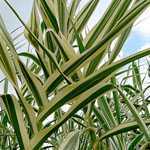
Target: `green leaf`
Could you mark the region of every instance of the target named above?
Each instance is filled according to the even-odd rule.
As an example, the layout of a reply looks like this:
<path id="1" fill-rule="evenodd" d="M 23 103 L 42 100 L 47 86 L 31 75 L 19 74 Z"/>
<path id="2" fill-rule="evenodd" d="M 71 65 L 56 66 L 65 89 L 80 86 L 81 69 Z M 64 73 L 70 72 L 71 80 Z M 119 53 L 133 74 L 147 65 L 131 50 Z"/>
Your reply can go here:
<path id="1" fill-rule="evenodd" d="M 5 79 L 4 86 L 4 94 L 7 94 L 8 92 L 8 83 L 9 85 L 8 79 Z"/>
<path id="2" fill-rule="evenodd" d="M 74 22 L 76 30 L 79 32 L 81 32 L 87 23 L 89 19 L 93 13 L 95 9 L 99 2 L 99 0 L 90 0 L 82 9 L 76 17 Z"/>
<path id="3" fill-rule="evenodd" d="M 29 136 L 28 138 L 27 130 L 24 123 L 23 113 L 22 112 L 18 102 L 15 98 L 14 96 L 8 95 L 3 95 L 2 94 L 1 99 L 3 102 L 9 115 L 9 117 L 15 130 L 15 132 L 17 136 L 19 143 L 20 148 L 23 149 L 30 149 Z"/>
<path id="4" fill-rule="evenodd" d="M 131 122 L 126 122 L 119 125 L 115 127 L 103 134 L 100 138 L 100 140 L 102 140 L 106 138 L 111 137 L 118 134 L 126 132 L 139 128 L 139 126 L 137 122 L 135 121 L 129 121 Z M 144 120 L 144 123 L 148 125 L 150 124 L 150 119 L 146 119 L 148 120 Z"/>
<path id="5" fill-rule="evenodd" d="M 68 28 L 67 28 L 68 14 L 66 10 L 67 10 L 67 1 L 61 0 L 56 0 L 56 6 L 58 14 L 59 26 L 62 33 L 66 38 L 68 35 L 68 31 L 67 33 Z"/>
<path id="6" fill-rule="evenodd" d="M 47 32 L 51 32 L 50 33 L 54 39 L 60 49 L 63 54 L 63 56 L 64 56 L 66 60 L 72 59 L 72 58 L 76 57 L 76 55 L 73 48 L 72 47 L 68 42 L 66 38 L 61 34 L 60 37 L 54 32 L 51 30 L 47 30 Z"/>
<path id="7" fill-rule="evenodd" d="M 99 77 L 97 78 L 102 78 L 102 75 L 106 77 L 107 76 L 111 74 L 111 72 L 113 72 L 117 70 L 121 67 L 135 60 L 143 57 L 150 54 L 150 50 L 148 49 L 147 49 L 130 56 L 126 58 L 111 64 L 112 65 L 109 65 L 100 70 L 95 73 L 87 78 L 88 79 L 92 78 L 92 77 L 96 79 L 97 79 L 96 75 Z M 44 85 L 44 89 L 47 90 L 48 93 L 52 92 L 55 88 L 60 82 L 63 78 L 61 77 L 59 73 L 54 73 L 54 75 L 50 76 L 52 77 L 48 79 Z M 73 66 L 69 64 L 69 67 L 67 67 L 67 64 L 64 69 L 63 69 L 66 75 L 70 73 L 71 73 L 72 69 L 76 66 Z M 91 83 L 95 81 L 92 79 L 90 79 L 94 81 L 91 82 L 90 80 Z M 102 74 L 101 75 L 101 76 L 98 75 Z M 95 74 L 95 76 L 93 75 Z M 98 82 L 97 80 L 96 82 Z"/>
<path id="8" fill-rule="evenodd" d="M 122 33 L 121 34 L 119 37 L 119 39 L 118 39 L 116 44 L 115 45 L 115 46 L 112 51 L 110 58 L 108 61 L 110 62 L 108 63 L 112 63 L 116 58 L 122 49 L 122 48 L 128 37 L 131 31 L 132 27 L 132 25 L 129 27 Z"/>
<path id="9" fill-rule="evenodd" d="M 68 134 L 63 140 L 59 147 L 59 150 L 78 150 L 79 148 L 80 135 L 80 131 L 73 131 L 69 133 Z"/>
<path id="10" fill-rule="evenodd" d="M 109 126 L 116 126 L 117 124 L 117 123 L 114 117 L 112 112 L 111 111 L 111 110 L 107 101 L 107 98 L 105 96 L 101 96 L 103 97 L 98 98 L 97 103 L 98 101 L 98 105 L 100 109 L 106 118 L 108 122 Z"/>
<path id="11" fill-rule="evenodd" d="M 43 118 L 44 116 L 49 114 L 56 110 L 56 109 L 64 104 L 73 98 L 77 96 L 88 89 L 105 79 L 109 77 L 109 78 L 114 75 L 112 74 L 119 69 L 121 67 L 127 64 L 132 61 L 148 54 L 150 54 L 150 50 L 149 49 L 138 53 L 135 55 L 130 56 L 126 58 L 105 67 L 99 71 L 98 71 L 87 78 L 84 79 L 80 81 L 69 86 L 63 90 L 56 96 L 55 97 L 51 102 L 50 104 L 45 107 L 44 111 L 40 114 L 40 118 Z M 46 89 L 45 86 L 44 89 Z M 63 93 L 63 98 L 62 96 Z"/>
<path id="12" fill-rule="evenodd" d="M 55 16 L 54 11 L 53 13 L 51 6 L 50 8 L 46 0 L 38 0 L 38 4 L 40 9 L 40 11 L 44 19 L 44 21 L 48 28 L 50 28 L 50 27 L 54 29 L 57 33 L 59 32 L 59 28 L 58 24 L 57 19 Z M 53 5 L 53 2 L 51 2 L 51 5 Z"/>
<path id="13" fill-rule="evenodd" d="M 46 93 L 44 91 L 42 87 L 42 84 L 38 78 L 34 76 L 31 72 L 28 71 L 30 70 L 27 70 L 21 61 L 19 61 L 20 67 L 24 77 L 25 78 L 25 82 L 26 82 L 28 86 L 35 98 L 38 105 L 41 110 L 42 108 L 45 104 L 46 104 L 48 100 L 47 99 Z"/>
<path id="14" fill-rule="evenodd" d="M 32 139 L 31 144 L 33 147 L 33 149 L 37 149 L 48 137 L 52 134 L 63 124 L 78 111 L 86 105 L 91 102 L 96 98 L 101 95 L 101 96 L 107 92 L 113 89 L 114 88 L 112 84 L 103 84 L 101 83 L 96 86 L 92 88 L 81 95 L 79 99 L 76 99 L 76 102 L 71 107 L 67 113 L 65 113 L 61 119 L 59 119 L 57 123 L 49 127 L 42 130 Z"/>
<path id="15" fill-rule="evenodd" d="M 99 35 L 102 31 L 105 26 L 110 19 L 112 15 L 116 9 L 119 3 L 119 1 L 117 0 L 112 0 L 112 1 L 111 3 L 102 17 L 98 22 L 91 30 L 86 37 L 84 41 L 84 43 L 86 46 L 84 47 L 89 48 L 95 43 L 95 42 Z"/>
<path id="16" fill-rule="evenodd" d="M 14 66 L 14 62 L 13 62 L 11 57 L 9 53 L 8 46 L 3 39 L 4 38 L 0 35 L 1 40 L 0 43 L 0 67 L 7 77 L 12 83 L 12 84 L 17 85 L 16 72 L 16 70 Z"/>
<path id="17" fill-rule="evenodd" d="M 143 120 L 143 119 L 140 115 L 135 107 L 132 103 L 128 98 L 129 97 L 125 97 L 124 93 L 118 88 L 117 89 L 119 92 L 121 96 L 125 101 L 126 104 L 132 113 L 132 114 L 137 122 L 139 126 L 139 127 L 144 134 L 148 142 L 150 139 L 150 133 L 148 129 L 148 128 Z"/>
<path id="18" fill-rule="evenodd" d="M 133 141 L 129 144 L 128 149 L 128 150 L 132 150 L 136 147 L 137 143 L 138 145 L 139 143 L 143 137 L 143 133 L 142 133 L 138 135 L 132 140 Z"/>
<path id="19" fill-rule="evenodd" d="M 124 1 L 120 1 L 118 5 L 116 5 L 116 9 L 112 13 L 111 18 L 106 22 L 97 39 L 94 44 L 95 46 L 97 42 L 98 41 L 104 38 L 116 24 L 121 18 L 125 14 L 127 13 L 128 9 L 128 8 L 132 2 L 132 0 L 122 0 Z M 109 56 L 110 55 L 109 52 L 111 48 L 110 47 L 113 41 L 109 41 L 111 42 L 104 48 L 103 53 L 98 55 L 95 59 L 93 59 L 89 65 L 89 68 L 87 70 L 87 75 L 88 75 L 93 72 L 103 59 L 107 52 Z M 130 32 L 132 25 L 130 25 L 126 30 L 122 32 L 117 41 L 113 50 L 113 56 L 111 56 L 114 60 L 114 56 L 116 58 L 121 50 L 122 47 L 124 43 Z M 112 58 L 111 58 L 108 60 L 110 64 L 112 62 Z M 105 20 L 105 17 L 104 18 Z"/>
<path id="20" fill-rule="evenodd" d="M 28 52 L 22 52 L 17 55 L 29 58 L 34 61 L 37 65 L 41 66 L 40 62 L 36 56 Z"/>
<path id="21" fill-rule="evenodd" d="M 121 106 L 118 92 L 117 91 L 113 91 L 113 97 L 115 105 L 114 103 L 115 107 L 115 109 L 118 122 L 119 123 L 121 123 Z M 115 77 L 112 78 L 112 82 L 115 86 L 117 81 Z"/>
<path id="22" fill-rule="evenodd" d="M 37 133 L 38 130 L 37 129 L 36 118 L 35 113 L 32 107 L 26 100 L 23 96 L 21 92 L 19 91 L 21 90 L 16 87 L 15 90 L 19 99 L 21 106 L 22 104 L 23 109 L 28 121 L 30 127 L 32 132 L 32 135 L 36 133 Z"/>
<path id="23" fill-rule="evenodd" d="M 85 64 L 96 57 L 97 56 L 104 53 L 104 49 L 108 43 L 124 30 L 131 25 L 140 14 L 147 8 L 150 3 L 149 1 L 147 1 L 143 0 L 138 3 L 125 15 L 121 18 L 108 34 L 106 34 L 104 38 L 101 40 L 94 46 L 87 50 L 78 58 L 67 62 L 64 67 L 62 67 L 63 72 L 67 75 L 71 73 L 77 69 L 77 68 L 79 69 L 80 68 Z M 62 77 L 60 75 L 56 74 L 55 73 L 54 78 L 52 76 L 50 80 L 54 79 L 53 80 L 54 83 L 56 79 L 57 80 L 57 84 L 53 85 L 52 87 L 56 88 L 55 87 L 55 85 L 58 85 L 59 82 L 62 81 Z M 53 89 L 53 88 L 50 89 L 54 90 Z"/>
<path id="24" fill-rule="evenodd" d="M 74 20 L 74 17 L 78 7 L 81 1 L 82 0 L 72 0 L 71 4 L 69 8 L 69 13 L 68 17 L 69 15 L 68 19 L 67 28 L 69 29 L 72 25 L 70 21 L 71 20 L 69 19 Z"/>
<path id="25" fill-rule="evenodd" d="M 11 10 L 12 10 L 19 20 L 23 25 L 25 28 L 29 33 L 32 38 L 37 42 L 39 46 L 47 55 L 52 61 L 60 73 L 61 74 L 63 75 L 64 79 L 66 79 L 66 80 L 70 85 L 71 82 L 63 72 L 62 72 L 60 67 L 53 53 L 46 48 L 37 38 L 34 34 L 34 32 L 33 34 L 31 30 L 30 32 L 30 30 L 27 26 L 22 20 L 18 14 L 15 10 L 10 4 L 7 0 L 4 0 Z"/>

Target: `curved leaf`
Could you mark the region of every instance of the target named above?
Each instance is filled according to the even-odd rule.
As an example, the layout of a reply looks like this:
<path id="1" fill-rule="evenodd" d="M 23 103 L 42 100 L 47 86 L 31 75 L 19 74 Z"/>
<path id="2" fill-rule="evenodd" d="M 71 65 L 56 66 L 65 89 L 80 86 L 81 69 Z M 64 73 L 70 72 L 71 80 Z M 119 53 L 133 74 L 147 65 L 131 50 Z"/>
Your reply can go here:
<path id="1" fill-rule="evenodd" d="M 126 132 L 139 128 L 139 126 L 137 122 L 135 121 L 131 121 L 129 122 L 123 123 L 119 125 L 118 126 L 113 128 L 104 134 L 100 137 L 100 140 L 102 140 L 106 138 L 111 137 L 118 134 Z M 150 123 L 150 119 L 146 119 L 148 120 L 144 120 L 145 124 L 149 125 Z"/>
<path id="2" fill-rule="evenodd" d="M 73 131 L 71 132 L 65 137 L 60 145 L 58 150 L 78 150 L 79 148 L 80 135 L 80 131 Z"/>

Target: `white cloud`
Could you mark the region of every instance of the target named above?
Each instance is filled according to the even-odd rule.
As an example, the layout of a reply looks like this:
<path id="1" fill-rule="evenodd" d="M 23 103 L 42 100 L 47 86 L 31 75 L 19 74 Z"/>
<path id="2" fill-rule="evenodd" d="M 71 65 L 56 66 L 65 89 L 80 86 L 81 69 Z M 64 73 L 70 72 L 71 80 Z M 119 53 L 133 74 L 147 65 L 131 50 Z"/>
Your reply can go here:
<path id="1" fill-rule="evenodd" d="M 134 31 L 141 34 L 143 36 L 150 37 L 150 8 L 149 6 L 137 20 L 135 23 Z"/>
<path id="2" fill-rule="evenodd" d="M 140 50 L 144 50 L 145 49 L 150 48 L 150 43 L 147 43 L 141 47 Z"/>

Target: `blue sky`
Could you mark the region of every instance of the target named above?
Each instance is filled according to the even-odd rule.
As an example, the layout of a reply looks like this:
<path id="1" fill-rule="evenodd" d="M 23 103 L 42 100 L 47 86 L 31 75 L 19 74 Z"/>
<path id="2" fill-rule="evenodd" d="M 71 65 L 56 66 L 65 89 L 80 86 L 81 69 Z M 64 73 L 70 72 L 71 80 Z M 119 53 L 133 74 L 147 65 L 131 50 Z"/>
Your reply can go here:
<path id="1" fill-rule="evenodd" d="M 15 16 L 3 1 L 4 0 L 0 0 L 0 14 L 1 14 L 6 25 L 8 30 L 10 31 L 14 29 L 20 25 L 21 25 L 18 20 Z M 33 0 L 9 0 L 9 1 L 12 5 L 13 6 L 14 6 L 17 11 L 22 17 L 25 22 L 27 22 L 28 18 L 29 18 L 32 7 Z"/>

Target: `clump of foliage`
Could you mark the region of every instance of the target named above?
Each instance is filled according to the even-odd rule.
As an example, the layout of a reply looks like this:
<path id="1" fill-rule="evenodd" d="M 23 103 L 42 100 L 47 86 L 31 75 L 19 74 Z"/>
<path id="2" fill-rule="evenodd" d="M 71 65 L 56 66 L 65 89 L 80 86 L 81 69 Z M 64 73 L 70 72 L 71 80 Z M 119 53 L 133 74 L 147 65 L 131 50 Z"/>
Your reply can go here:
<path id="1" fill-rule="evenodd" d="M 148 6 L 150 2 L 149 0 L 113 0 L 104 14 L 92 29 L 88 31 L 86 26 L 100 0 L 89 0 L 83 8 L 79 10 L 80 0 L 73 0 L 69 3 L 65 0 L 35 0 L 29 22 L 25 24 L 18 14 L 7 0 L 4 0 L 23 25 L 25 29 L 24 34 L 29 43 L 34 48 L 34 52 L 26 51 L 20 52 L 16 48 L 11 36 L 8 32 L 1 18 L 0 19 L 0 67 L 5 76 L 4 83 L 4 94 L 0 96 L 2 109 L 1 114 L 1 127 L 0 131 L 2 135 L 0 140 L 2 149 L 19 149 L 32 150 L 43 149 L 74 150 L 123 149 L 128 149 L 130 150 L 138 148 L 144 149 L 149 148 L 150 136 L 149 126 L 150 122 L 149 102 L 150 98 L 149 93 L 149 86 L 144 87 L 144 83 L 147 78 L 147 72 L 144 78 L 140 71 L 140 66 L 137 62 L 139 59 L 150 55 L 150 49 L 143 50 L 126 58 L 116 61 L 116 59 L 129 35 L 135 21 Z M 9 84 L 13 87 L 14 93 L 8 94 Z M 120 82 L 119 76 L 124 76 Z M 115 46 L 111 46 L 115 40 Z M 22 60 L 23 56 L 27 60 Z M 127 69 L 123 67 L 127 65 Z"/>

